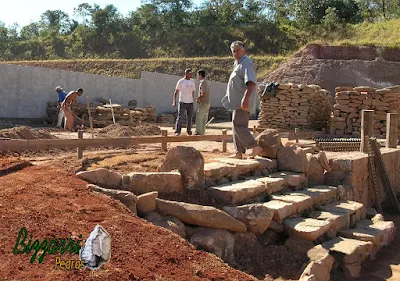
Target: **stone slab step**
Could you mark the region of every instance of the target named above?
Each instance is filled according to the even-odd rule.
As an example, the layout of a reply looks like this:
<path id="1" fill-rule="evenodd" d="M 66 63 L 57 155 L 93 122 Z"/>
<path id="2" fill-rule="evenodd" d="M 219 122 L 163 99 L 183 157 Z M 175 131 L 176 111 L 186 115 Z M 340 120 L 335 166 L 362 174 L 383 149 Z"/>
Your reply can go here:
<path id="1" fill-rule="evenodd" d="M 298 217 L 296 218 L 288 218 L 284 220 L 284 225 L 286 230 L 289 235 L 302 238 L 311 241 L 315 240 L 326 232 L 330 229 L 332 223 L 328 221 L 320 220 L 309 218 Z"/>
<path id="2" fill-rule="evenodd" d="M 252 159 L 245 159 L 225 158 L 220 158 L 215 160 L 219 161 L 219 162 L 231 165 L 235 167 L 235 171 L 240 175 L 243 175 L 256 170 L 260 167 L 260 162 L 256 160 Z"/>
<path id="3" fill-rule="evenodd" d="M 263 204 L 270 209 L 274 210 L 273 220 L 279 222 L 283 221 L 286 217 L 290 216 L 295 213 L 295 206 L 291 203 L 289 203 L 277 200 L 272 200 Z"/>
<path id="4" fill-rule="evenodd" d="M 250 179 L 254 179 L 263 183 L 266 187 L 266 192 L 269 194 L 275 193 L 280 191 L 286 187 L 286 183 L 285 179 L 281 178 L 261 177 L 255 178 L 257 177 L 254 177 Z"/>
<path id="5" fill-rule="evenodd" d="M 235 166 L 226 163 L 218 162 L 212 162 L 210 163 L 205 163 L 204 166 L 204 171 L 205 177 L 209 178 L 215 181 L 220 179 L 230 174 L 235 170 Z"/>
<path id="6" fill-rule="evenodd" d="M 264 193 L 266 188 L 264 184 L 259 181 L 253 180 L 246 180 L 244 181 L 240 181 L 228 183 L 221 185 L 209 188 L 208 191 L 210 192 L 211 196 L 225 204 L 232 205 L 243 204 L 251 202 L 251 199 L 259 195 Z"/>
<path id="7" fill-rule="evenodd" d="M 308 195 L 312 197 L 312 201 L 313 206 L 318 206 L 323 205 L 333 200 L 336 200 L 338 195 L 338 188 L 333 186 L 331 186 L 319 185 L 314 187 L 304 188 L 303 190 L 296 192 Z"/>
<path id="8" fill-rule="evenodd" d="M 395 224 L 391 221 L 379 221 L 373 222 L 370 220 L 360 220 L 360 221 L 356 223 L 356 227 L 369 228 L 375 229 L 379 230 L 383 232 L 383 246 L 386 246 L 393 242 L 396 236 L 396 232 L 397 230 Z"/>
<path id="9" fill-rule="evenodd" d="M 348 229 L 350 226 L 350 213 L 339 213 L 323 211 L 312 211 L 309 216 L 310 218 L 314 218 L 315 219 L 329 221 L 332 223 L 331 226 L 336 232 L 343 229 Z"/>
<path id="10" fill-rule="evenodd" d="M 350 214 L 350 227 L 351 227 L 358 221 L 362 219 L 365 219 L 366 215 L 366 210 L 363 204 L 353 201 L 336 201 L 319 207 L 320 210 L 337 214 L 341 214 L 345 213 Z"/>
<path id="11" fill-rule="evenodd" d="M 330 252 L 334 257 L 337 263 L 346 274 L 354 278 L 359 277 L 362 262 L 366 260 L 370 256 L 373 249 L 373 243 L 340 237 L 337 237 L 322 244 L 322 247 L 330 251 Z"/>
<path id="12" fill-rule="evenodd" d="M 374 246 L 375 253 L 381 248 L 390 244 L 395 238 L 396 232 L 396 228 L 393 222 L 389 221 L 380 221 L 374 222 L 370 220 L 362 220 L 357 222 L 354 228 L 345 230 L 339 232 L 340 236 L 347 238 L 350 238 L 362 241 L 372 242 Z"/>
<path id="13" fill-rule="evenodd" d="M 294 206 L 294 214 L 298 214 L 304 211 L 304 210 L 311 209 L 313 205 L 312 202 L 313 202 L 311 196 L 305 194 L 292 192 L 294 193 L 289 193 L 281 195 L 273 195 L 272 198 L 273 200 L 277 200 L 293 204 Z"/>
<path id="14" fill-rule="evenodd" d="M 280 172 L 274 173 L 269 176 L 272 178 L 280 178 L 284 179 L 287 186 L 294 187 L 298 187 L 304 184 L 307 180 L 306 175 L 301 173 L 287 172 L 284 171 Z"/>

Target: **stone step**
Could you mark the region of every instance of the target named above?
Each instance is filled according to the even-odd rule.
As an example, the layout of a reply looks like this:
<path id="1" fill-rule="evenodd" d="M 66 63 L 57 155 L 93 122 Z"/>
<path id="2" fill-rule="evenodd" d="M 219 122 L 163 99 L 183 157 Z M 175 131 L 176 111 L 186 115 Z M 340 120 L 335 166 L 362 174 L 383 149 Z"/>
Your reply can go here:
<path id="1" fill-rule="evenodd" d="M 260 166 L 260 161 L 258 161 L 254 159 L 245 159 L 225 158 L 218 158 L 220 159 L 215 159 L 219 162 L 231 165 L 235 167 L 235 173 L 236 171 L 238 175 L 244 175 L 248 173 L 256 171 Z"/>
<path id="2" fill-rule="evenodd" d="M 315 210 L 317 211 L 312 211 L 309 215 L 310 218 L 327 221 L 331 222 L 331 227 L 334 231 L 338 232 L 340 230 L 344 229 L 348 229 L 350 226 L 350 213 L 340 213 L 323 211 L 319 211 Z"/>
<path id="3" fill-rule="evenodd" d="M 356 222 L 362 219 L 365 219 L 366 215 L 366 210 L 363 204 L 353 201 L 336 201 L 320 207 L 318 208 L 322 211 L 330 212 L 334 214 L 349 214 L 350 216 L 350 221 L 349 225 L 350 227 L 354 226 Z"/>
<path id="4" fill-rule="evenodd" d="M 285 180 L 286 187 L 287 186 L 293 188 L 298 189 L 302 188 L 302 185 L 306 183 L 307 179 L 305 175 L 306 174 L 290 172 L 283 171 L 281 172 L 274 173 L 269 176 L 272 178 L 281 178 Z"/>
<path id="5" fill-rule="evenodd" d="M 332 222 L 325 220 L 321 220 L 310 218 L 296 217 L 298 218 L 288 218 L 284 220 L 284 224 L 286 232 L 291 236 L 302 238 L 308 240 L 313 241 L 317 240 L 317 238 L 321 236 L 331 228 Z"/>
<path id="6" fill-rule="evenodd" d="M 213 198 L 217 199 L 220 202 L 229 205 L 235 205 L 242 204 L 251 203 L 253 198 L 257 197 L 259 195 L 263 196 L 266 189 L 265 184 L 259 181 L 255 180 L 246 180 L 240 181 L 232 182 L 209 188 L 208 190 Z"/>
<path id="7" fill-rule="evenodd" d="M 277 222 L 282 222 L 286 217 L 290 216 L 295 213 L 295 207 L 293 203 L 289 203 L 282 201 L 276 200 L 272 200 L 262 204 L 268 208 L 274 210 L 273 220 Z"/>
<path id="8" fill-rule="evenodd" d="M 292 204 L 293 204 L 294 211 L 293 214 L 298 214 L 308 209 L 311 209 L 313 204 L 312 203 L 313 201 L 311 196 L 304 194 L 300 193 L 296 193 L 292 192 L 294 193 L 288 193 L 281 195 L 273 195 L 271 199 L 286 202 Z"/>
<path id="9" fill-rule="evenodd" d="M 286 183 L 285 179 L 281 178 L 273 178 L 266 176 L 268 177 L 253 177 L 248 179 L 253 179 L 262 182 L 266 187 L 266 193 L 270 194 L 279 192 L 286 187 Z"/>
<path id="10" fill-rule="evenodd" d="M 346 275 L 356 278 L 360 276 L 361 266 L 362 262 L 366 260 L 370 256 L 373 249 L 373 243 L 346 238 L 341 237 L 337 237 L 322 244 L 322 247 L 330 251 L 336 262 Z"/>
<path id="11" fill-rule="evenodd" d="M 210 163 L 205 163 L 204 166 L 204 173 L 206 178 L 209 178 L 214 181 L 217 181 L 224 177 L 230 177 L 236 169 L 235 166 L 226 163 L 218 162 L 214 162 Z"/>
<path id="12" fill-rule="evenodd" d="M 394 223 L 390 221 L 379 221 L 374 223 L 370 220 L 362 220 L 357 222 L 354 228 L 340 231 L 339 234 L 341 237 L 354 239 L 367 242 L 373 242 L 373 249 L 370 256 L 374 257 L 377 252 L 383 247 L 391 243 L 395 239 L 396 229 Z"/>
<path id="13" fill-rule="evenodd" d="M 312 204 L 314 207 L 323 205 L 328 203 L 333 200 L 336 200 L 338 196 L 339 190 L 337 187 L 331 186 L 321 185 L 305 188 L 302 190 L 295 193 L 298 193 L 305 194 L 310 196 L 312 199 Z"/>

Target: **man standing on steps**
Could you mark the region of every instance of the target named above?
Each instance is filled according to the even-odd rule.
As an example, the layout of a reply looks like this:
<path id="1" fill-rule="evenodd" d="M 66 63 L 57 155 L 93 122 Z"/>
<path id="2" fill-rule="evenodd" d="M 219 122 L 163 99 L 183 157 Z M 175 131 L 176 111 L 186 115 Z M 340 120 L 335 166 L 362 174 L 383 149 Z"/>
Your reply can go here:
<path id="1" fill-rule="evenodd" d="M 248 127 L 250 115 L 255 112 L 256 102 L 256 86 L 257 84 L 255 67 L 253 62 L 246 54 L 246 50 L 242 41 L 234 41 L 230 46 L 232 54 L 235 59 L 234 67 L 228 82 L 226 94 L 221 102 L 225 108 L 233 111 L 232 116 L 232 132 L 236 153 L 229 157 L 242 159 L 246 149 L 251 149 L 249 154 L 250 158 L 253 158 L 264 150 L 259 146 L 258 146 Z"/>
<path id="2" fill-rule="evenodd" d="M 77 98 L 83 94 L 83 90 L 84 89 L 80 88 L 76 91 L 70 91 L 67 95 L 64 101 L 62 102 L 61 107 L 64 112 L 65 116 L 65 123 L 64 128 L 69 131 L 74 131 L 74 115 L 72 111 L 72 104 L 76 102 Z"/>
<path id="3" fill-rule="evenodd" d="M 204 70 L 199 70 L 198 73 L 198 77 L 200 81 L 199 88 L 199 96 L 197 100 L 198 106 L 198 108 L 196 114 L 196 131 L 195 135 L 204 135 L 205 133 L 205 126 L 207 122 L 210 106 L 209 90 L 207 82 L 205 79 L 206 74 Z"/>
<path id="4" fill-rule="evenodd" d="M 177 114 L 175 129 L 175 136 L 179 136 L 181 134 L 182 122 L 183 117 L 186 110 L 187 116 L 187 135 L 192 135 L 191 127 L 192 125 L 193 108 L 194 98 L 195 85 L 192 79 L 191 81 L 192 75 L 192 70 L 189 68 L 185 70 L 185 76 L 177 82 L 175 91 L 173 95 L 173 102 L 172 106 L 175 107 L 176 105 L 176 99 L 179 92 L 178 116 Z"/>
<path id="5" fill-rule="evenodd" d="M 62 122 L 65 116 L 63 111 L 61 108 L 61 104 L 64 100 L 67 95 L 67 93 L 59 86 L 58 85 L 55 89 L 55 90 L 58 94 L 58 101 L 57 105 L 58 113 L 58 118 L 57 127 L 61 128 Z"/>

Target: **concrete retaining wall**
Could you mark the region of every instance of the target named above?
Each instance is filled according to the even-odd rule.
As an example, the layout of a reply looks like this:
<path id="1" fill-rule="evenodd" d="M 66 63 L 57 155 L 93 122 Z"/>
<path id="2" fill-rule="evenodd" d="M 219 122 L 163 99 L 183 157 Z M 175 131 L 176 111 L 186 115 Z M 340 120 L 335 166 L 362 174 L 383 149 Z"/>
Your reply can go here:
<path id="1" fill-rule="evenodd" d="M 80 87 L 84 89 L 84 95 L 80 98 L 80 102 L 84 102 L 87 95 L 90 101 L 100 97 L 107 99 L 111 98 L 113 103 L 117 103 L 127 106 L 129 100 L 135 99 L 138 103 L 138 107 L 152 105 L 156 107 L 157 113 L 173 112 L 172 103 L 172 94 L 175 88 L 176 82 L 182 77 L 157 73 L 145 72 L 141 72 L 141 79 L 134 79 L 122 78 L 53 69 L 14 65 L 0 64 L 0 118 L 41 118 L 46 116 L 47 102 L 57 100 L 57 94 L 54 89 L 58 85 L 62 86 L 67 92 L 76 89 Z M 226 84 L 217 82 L 209 81 L 212 106 L 221 106 L 220 101 L 224 95 L 226 90 Z M 197 87 L 199 81 L 195 80 Z"/>

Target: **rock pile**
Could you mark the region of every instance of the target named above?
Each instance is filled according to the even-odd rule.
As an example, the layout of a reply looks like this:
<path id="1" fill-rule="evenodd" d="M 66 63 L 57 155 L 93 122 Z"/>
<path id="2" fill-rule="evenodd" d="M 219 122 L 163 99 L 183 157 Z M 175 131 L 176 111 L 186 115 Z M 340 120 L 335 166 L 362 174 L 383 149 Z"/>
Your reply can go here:
<path id="1" fill-rule="evenodd" d="M 361 125 L 361 109 L 374 110 L 374 135 L 377 137 L 384 137 L 386 130 L 386 123 L 387 113 L 398 113 L 400 108 L 400 86 L 389 87 L 381 89 L 377 89 L 372 87 L 337 87 L 335 90 L 335 101 L 331 126 L 331 134 L 342 136 L 345 135 L 350 135 L 356 137 L 360 137 Z"/>
<path id="2" fill-rule="evenodd" d="M 319 130 L 323 128 L 328 128 L 330 119 L 331 107 L 329 100 L 329 92 L 316 85 L 280 84 L 277 88 L 275 96 L 267 93 L 263 95 L 264 87 L 259 87 L 260 103 L 260 113 L 258 118 L 260 127 L 265 128 L 274 128 L 289 129 L 298 128 Z"/>

